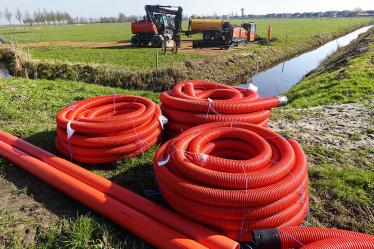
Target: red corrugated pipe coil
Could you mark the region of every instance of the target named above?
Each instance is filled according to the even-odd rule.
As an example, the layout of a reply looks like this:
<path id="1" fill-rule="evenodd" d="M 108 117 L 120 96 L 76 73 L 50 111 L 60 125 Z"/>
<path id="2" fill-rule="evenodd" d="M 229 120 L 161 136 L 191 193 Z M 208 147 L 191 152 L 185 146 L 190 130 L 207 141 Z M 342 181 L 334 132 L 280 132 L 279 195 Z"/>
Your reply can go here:
<path id="1" fill-rule="evenodd" d="M 242 122 L 256 124 L 263 126 L 267 126 L 269 117 L 271 113 L 271 109 L 287 103 L 286 97 L 278 97 L 260 98 L 254 90 L 244 88 L 228 86 L 219 83 L 199 80 L 189 80 L 177 84 L 172 90 L 161 93 L 160 98 L 162 112 L 169 120 L 167 132 L 172 137 L 173 137 L 188 129 L 197 125 L 214 122 Z"/>
<path id="2" fill-rule="evenodd" d="M 154 145 L 160 136 L 162 128 L 160 123 L 161 111 L 159 107 L 152 101 L 142 97 L 123 95 L 114 95 L 112 96 L 103 96 L 95 97 L 80 101 L 64 108 L 57 115 L 57 137 L 55 143 L 58 150 L 72 160 L 84 163 L 96 164 L 109 163 L 122 158 L 129 158 L 142 153 Z"/>
<path id="3" fill-rule="evenodd" d="M 308 188 L 308 170 L 307 163 L 304 153 L 296 141 L 291 138 L 285 138 L 267 128 L 246 123 L 219 122 L 206 124 L 190 129 L 161 146 L 154 157 L 154 169 L 160 189 L 164 197 L 171 206 L 179 212 L 191 219 L 215 229 L 227 236 L 238 241 L 243 242 L 252 240 L 252 230 L 299 225 L 307 215 L 309 203 Z"/>

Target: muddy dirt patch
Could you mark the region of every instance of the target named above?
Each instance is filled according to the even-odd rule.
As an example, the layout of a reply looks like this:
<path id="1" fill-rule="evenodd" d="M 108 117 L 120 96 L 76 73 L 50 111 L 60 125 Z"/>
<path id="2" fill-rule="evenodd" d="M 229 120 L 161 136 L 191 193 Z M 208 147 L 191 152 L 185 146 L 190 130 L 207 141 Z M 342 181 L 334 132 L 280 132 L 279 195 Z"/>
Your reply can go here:
<path id="1" fill-rule="evenodd" d="M 8 247 L 12 248 L 12 244 L 16 243 L 26 245 L 31 245 L 35 244 L 36 237 L 41 231 L 54 224 L 61 218 L 70 217 L 75 217 L 79 211 L 85 212 L 85 208 L 62 193 L 55 189 L 14 165 L 9 163 L 4 159 L 0 159 L 1 168 L 0 171 L 0 248 Z"/>
<path id="2" fill-rule="evenodd" d="M 374 100 L 369 104 L 355 103 L 336 105 L 329 105 L 300 109 L 287 109 L 279 110 L 274 120 L 272 118 L 271 126 L 273 129 L 291 133 L 299 141 L 305 145 L 322 145 L 327 148 L 343 150 L 350 150 L 362 148 L 374 148 L 374 135 L 372 132 L 374 127 L 373 123 L 374 109 L 368 106 L 374 107 Z"/>

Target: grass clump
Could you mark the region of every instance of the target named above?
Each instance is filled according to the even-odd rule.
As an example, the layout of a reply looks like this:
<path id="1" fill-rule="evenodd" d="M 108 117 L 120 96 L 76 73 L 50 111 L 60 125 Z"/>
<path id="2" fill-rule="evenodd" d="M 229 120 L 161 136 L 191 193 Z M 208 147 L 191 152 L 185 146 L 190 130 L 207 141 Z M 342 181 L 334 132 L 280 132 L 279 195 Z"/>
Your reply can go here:
<path id="1" fill-rule="evenodd" d="M 88 248 L 92 249 L 133 248 L 151 248 L 150 246 L 132 235 L 125 235 L 121 233 L 121 229 L 114 224 L 105 220 L 105 219 L 89 213 L 90 214 L 80 215 L 74 218 L 64 219 L 44 230 L 41 230 L 38 235 L 38 239 L 34 248 L 45 249 L 63 248 L 70 249 L 84 249 Z"/>
<path id="2" fill-rule="evenodd" d="M 321 165 L 313 165 L 309 168 L 311 200 L 312 198 L 311 209 L 312 218 L 317 221 L 317 224 L 329 227 L 335 227 L 343 229 L 359 231 L 372 234 L 374 233 L 374 217 L 370 209 L 374 205 L 372 197 L 374 194 L 374 173 L 352 166 L 341 168 L 339 165 L 327 164 Z"/>

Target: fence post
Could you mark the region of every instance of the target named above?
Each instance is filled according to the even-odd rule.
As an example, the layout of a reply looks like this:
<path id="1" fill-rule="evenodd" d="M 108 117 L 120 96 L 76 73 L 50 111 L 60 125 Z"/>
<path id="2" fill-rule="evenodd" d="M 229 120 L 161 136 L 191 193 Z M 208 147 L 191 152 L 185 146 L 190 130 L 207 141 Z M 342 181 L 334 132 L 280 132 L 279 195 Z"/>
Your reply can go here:
<path id="1" fill-rule="evenodd" d="M 158 71 L 159 63 L 159 52 L 157 49 L 156 56 L 156 71 Z"/>
<path id="2" fill-rule="evenodd" d="M 29 43 L 27 43 L 27 51 L 28 59 L 30 62 L 30 56 Z"/>

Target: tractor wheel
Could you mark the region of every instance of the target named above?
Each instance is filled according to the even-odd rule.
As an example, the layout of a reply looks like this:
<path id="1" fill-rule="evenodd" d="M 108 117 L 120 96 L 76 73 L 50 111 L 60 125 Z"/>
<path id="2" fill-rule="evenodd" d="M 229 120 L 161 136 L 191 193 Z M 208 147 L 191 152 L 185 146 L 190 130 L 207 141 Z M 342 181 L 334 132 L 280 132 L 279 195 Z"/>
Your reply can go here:
<path id="1" fill-rule="evenodd" d="M 134 47 L 139 47 L 141 45 L 141 41 L 139 36 L 133 36 L 131 39 L 131 45 Z"/>
<path id="2" fill-rule="evenodd" d="M 160 48 L 162 45 L 162 40 L 160 36 L 155 36 L 151 39 L 151 43 L 152 47 L 156 48 Z"/>

